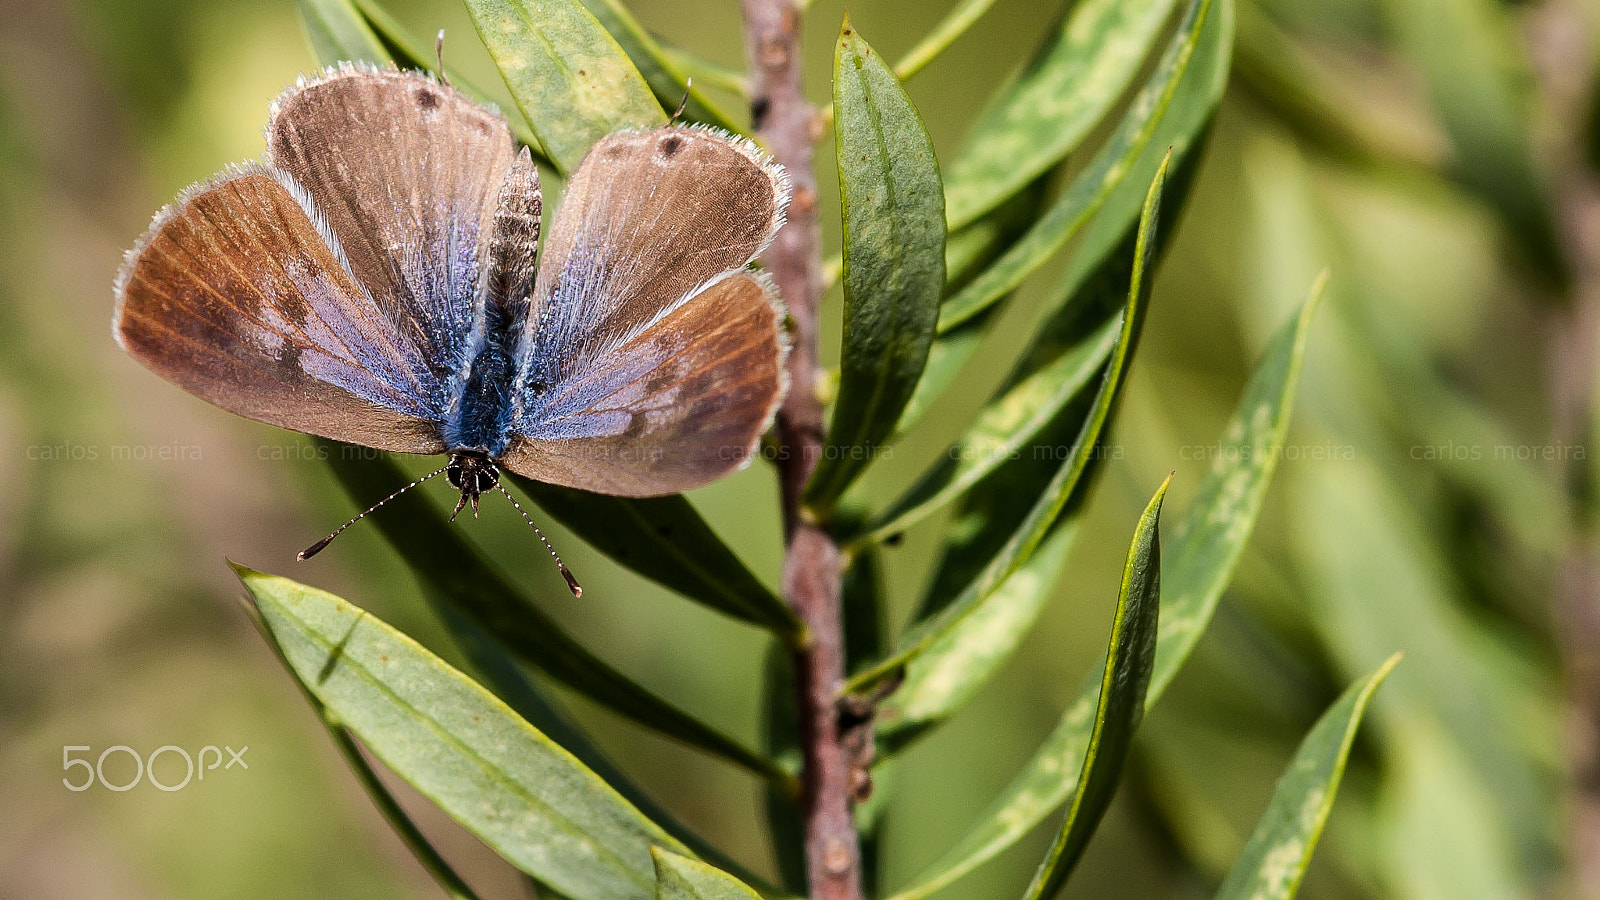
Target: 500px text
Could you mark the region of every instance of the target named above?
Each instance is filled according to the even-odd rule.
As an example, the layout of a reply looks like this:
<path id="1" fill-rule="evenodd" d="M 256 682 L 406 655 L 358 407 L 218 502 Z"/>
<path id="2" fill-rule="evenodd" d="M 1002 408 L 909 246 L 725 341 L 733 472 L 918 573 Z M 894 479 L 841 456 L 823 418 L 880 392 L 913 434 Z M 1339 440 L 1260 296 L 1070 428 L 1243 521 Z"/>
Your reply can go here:
<path id="1" fill-rule="evenodd" d="M 188 751 L 175 745 L 166 745 L 158 748 L 145 757 L 126 745 L 116 745 L 103 749 L 92 764 L 86 757 L 74 754 L 93 754 L 89 745 L 68 745 L 63 747 L 63 770 L 71 774 L 61 781 L 70 791 L 86 791 L 96 783 L 114 792 L 128 791 L 145 779 L 159 790 L 170 792 L 181 789 L 194 780 L 203 780 L 207 771 L 216 770 L 219 766 L 225 771 L 237 766 L 248 770 L 248 763 L 244 759 L 248 746 L 235 750 L 227 745 L 220 749 L 212 744 L 201 747 L 195 757 L 191 757 Z M 156 762 L 164 756 L 173 761 L 163 765 L 166 780 L 157 777 Z M 122 755 L 132 759 L 133 768 L 132 778 L 126 777 L 126 764 L 117 762 Z M 117 773 L 111 779 L 107 779 L 106 768 L 108 758 L 112 760 Z M 176 781 L 176 767 L 181 759 L 183 778 Z M 224 750 L 229 757 L 223 765 Z"/>

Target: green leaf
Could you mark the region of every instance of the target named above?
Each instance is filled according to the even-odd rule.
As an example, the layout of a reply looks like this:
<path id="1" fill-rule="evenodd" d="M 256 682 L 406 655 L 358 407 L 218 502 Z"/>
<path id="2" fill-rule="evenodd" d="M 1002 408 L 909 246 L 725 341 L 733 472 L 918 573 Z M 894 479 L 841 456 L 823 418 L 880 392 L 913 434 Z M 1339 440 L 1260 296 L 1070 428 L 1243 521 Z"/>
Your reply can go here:
<path id="1" fill-rule="evenodd" d="M 320 699 L 296 675 L 296 685 L 312 707 L 342 756 L 380 812 L 422 866 L 429 872 L 451 900 L 480 900 L 470 887 L 429 842 L 385 785 L 360 751 L 351 732 L 330 714 Z M 271 650 L 292 676 L 295 670 L 256 606 L 246 603 L 245 607 L 250 618 Z"/>
<path id="2" fill-rule="evenodd" d="M 1331 810 L 1360 722 L 1375 692 L 1401 658 L 1397 653 L 1363 681 L 1351 685 L 1320 719 L 1302 741 L 1294 757 L 1278 783 L 1268 807 L 1248 843 L 1216 895 L 1217 900 L 1291 900 L 1296 894 Z"/>
<path id="3" fill-rule="evenodd" d="M 1159 531 L 1160 508 L 1171 479 L 1170 474 L 1156 493 L 1140 518 L 1124 569 L 1116 613 L 1092 731 L 1076 790 L 1055 842 L 1024 896 L 1029 900 L 1049 900 L 1061 889 L 1089 842 L 1114 795 L 1134 733 L 1143 714 L 1156 649 L 1161 570 Z"/>
<path id="4" fill-rule="evenodd" d="M 1028 189 L 1018 194 L 977 221 L 948 235 L 946 245 L 946 293 L 956 290 L 988 265 L 1032 225 L 1045 198 L 1045 185 L 1042 179 Z M 988 317 L 980 314 L 949 333 L 935 336 L 921 377 L 899 420 L 896 437 L 904 435 L 927 411 L 960 372 L 982 339 Z"/>
<path id="5" fill-rule="evenodd" d="M 1201 162 L 1200 145 L 1229 84 L 1236 10 L 1234 0 L 1215 0 L 1215 10 L 1190 26 L 1199 29 L 1198 44 L 1172 98 L 1154 126 L 1154 134 L 1128 162 L 1128 170 L 1081 229 L 1065 273 L 1044 305 L 1055 310 L 1073 303 L 1081 287 L 1095 277 L 1109 258 L 1134 230 L 1143 200 L 1143 187 L 1170 153 L 1174 161 L 1169 193 L 1179 200 L 1186 198 Z"/>
<path id="6" fill-rule="evenodd" d="M 715 64 L 679 48 L 667 45 L 660 48 L 662 54 L 676 70 L 682 73 L 686 79 L 691 78 L 703 86 L 715 87 L 748 101 L 748 79 L 744 73 Z"/>
<path id="7" fill-rule="evenodd" d="M 653 845 L 684 849 L 572 756 L 520 718 L 499 699 L 395 629 L 338 597 L 285 579 L 235 567 L 294 674 L 325 708 L 328 715 L 358 735 L 378 759 L 517 867 L 571 897 L 610 900 L 652 896 L 655 878 L 649 852 Z"/>
<path id="8" fill-rule="evenodd" d="M 1066 558 L 1077 537 L 1080 517 L 1069 511 L 1024 564 L 1016 570 L 968 620 L 965 625 L 941 638 L 908 665 L 905 680 L 880 709 L 877 738 L 885 755 L 896 755 L 910 742 L 963 706 L 1016 649 L 1052 595 L 1051 590 L 1065 565 Z"/>
<path id="9" fill-rule="evenodd" d="M 297 0 L 296 4 L 315 56 L 326 65 L 342 60 L 382 63 L 390 61 L 390 55 L 377 35 L 358 12 L 352 0 Z"/>
<path id="10" fill-rule="evenodd" d="M 871 462 L 883 440 L 891 434 L 922 373 L 934 332 L 945 275 L 945 238 L 943 192 L 932 144 L 916 111 L 892 72 L 846 20 L 836 48 L 834 70 L 835 105 L 838 117 L 835 134 L 844 227 L 845 319 L 840 388 L 824 453 L 807 487 L 806 502 L 826 509 Z"/>
<path id="11" fill-rule="evenodd" d="M 548 698 L 526 675 L 510 654 L 475 622 L 442 598 L 436 591 L 429 589 L 424 594 L 484 684 L 527 721 L 573 755 L 638 809 L 647 818 L 659 825 L 699 856 L 735 873 L 752 884 L 759 884 L 759 880 L 663 808 L 596 745 L 592 739 Z"/>
<path id="12" fill-rule="evenodd" d="M 891 755 L 959 709 L 1007 659 L 1042 611 L 1073 538 L 1052 533 L 1035 553 L 987 602 L 967 626 L 956 630 L 908 666 L 906 678 L 884 707 L 880 738 Z M 1026 399 L 1051 401 L 1024 444 L 990 449 L 998 460 L 983 460 L 984 473 L 963 495 L 947 528 L 943 551 L 915 620 L 921 621 L 937 613 L 992 560 L 1027 514 L 1027 504 L 1043 491 L 1092 410 L 1096 385 L 1086 378 L 1074 389 L 1069 383 L 1057 398 L 1050 393 Z M 1133 235 L 1115 261 L 1104 267 L 1076 304 L 1079 315 L 1058 317 L 1038 335 L 1007 382 L 1010 389 L 1023 385 L 1045 386 L 1033 377 L 1041 372 L 1059 375 L 1084 347 L 1093 347 L 1100 332 L 1109 331 L 1108 345 L 1117 341 L 1116 323 L 1126 305 L 1137 262 L 1137 235 Z M 1075 532 L 1094 479 L 1093 457 L 1052 530 Z M 958 443 L 918 485 L 941 485 L 943 477 L 980 458 L 979 453 Z M 847 545 L 854 551 L 894 532 L 884 527 Z M 1110 346 L 1092 361 L 1090 372 L 1103 370 Z M 1012 396 L 1014 391 L 1002 389 L 1001 396 Z"/>
<path id="13" fill-rule="evenodd" d="M 652 848 L 652 857 L 655 865 L 657 900 L 760 900 L 759 895 L 729 874 L 702 862 L 659 848 Z"/>
<path id="14" fill-rule="evenodd" d="M 1304 352 L 1308 324 L 1321 288 L 1320 281 L 1298 316 L 1271 341 L 1218 444 L 1218 462 L 1203 479 L 1189 508 L 1168 535 L 1156 655 L 1145 706 L 1153 706 L 1194 648 L 1216 608 L 1216 603 L 1252 527 L 1285 437 Z M 917 881 L 917 887 L 897 895 L 895 900 L 916 900 L 962 877 L 1022 838 L 1066 799 L 1069 786 L 1064 773 L 1078 771 L 1088 746 L 1097 685 L 1087 685 L 1064 712 L 1056 727 L 977 825 Z"/>
<path id="15" fill-rule="evenodd" d="M 688 94 L 683 116 L 686 121 L 706 124 L 734 133 L 741 131 L 728 115 L 707 99 L 698 87 L 691 87 L 679 67 L 620 0 L 582 0 L 583 4 L 628 55 L 662 107 L 667 110 L 675 110 Z"/>
<path id="16" fill-rule="evenodd" d="M 766 627 L 793 646 L 804 642 L 805 629 L 792 610 L 756 577 L 701 516 L 690 501 L 680 495 L 643 499 L 606 496 L 542 483 L 511 474 L 512 480 L 546 512 L 614 561 L 691 599 L 731 616 Z"/>
<path id="17" fill-rule="evenodd" d="M 417 490 L 395 497 L 372 521 L 422 581 L 506 647 L 514 655 L 593 700 L 641 724 L 748 769 L 785 790 L 793 790 L 793 777 L 772 762 L 681 710 L 599 659 L 526 598 L 497 570 L 480 556 Z M 359 459 L 342 452 L 342 445 L 319 440 L 332 470 L 350 496 L 364 505 L 411 480 L 389 459 Z"/>
<path id="18" fill-rule="evenodd" d="M 949 224 L 954 229 L 971 222 L 1050 169 L 1077 147 L 1117 104 L 1147 58 L 1176 0 L 1088 0 L 1073 4 L 1042 48 L 971 129 L 963 152 L 947 168 Z"/>
<path id="19" fill-rule="evenodd" d="M 1106 426 L 1137 343 L 1154 275 L 1149 269 L 1154 253 L 1162 188 L 1167 174 L 1164 165 L 1150 186 L 1140 224 L 1131 279 L 1117 343 L 1097 393 L 1070 452 L 1004 546 L 956 598 L 937 615 L 916 625 L 902 640 L 901 649 L 883 661 L 849 678 L 844 691 L 856 693 L 892 674 L 960 628 L 1033 553 L 1072 496 L 1092 458 L 1100 436 Z"/>
<path id="20" fill-rule="evenodd" d="M 1085 169 L 1026 234 L 982 274 L 944 302 L 939 319 L 939 332 L 946 333 L 994 304 L 1019 285 L 1084 228 L 1129 173 L 1168 112 L 1194 56 L 1213 0 L 1192 0 L 1184 20 L 1156 68 L 1108 140 Z"/>
<path id="21" fill-rule="evenodd" d="M 1422 891 L 1419 896 L 1500 897 L 1501 872 L 1520 884 L 1537 877 L 1537 857 L 1554 858 L 1559 844 L 1547 811 L 1558 798 L 1547 767 L 1559 747 L 1559 714 L 1536 651 L 1508 640 L 1483 619 L 1424 518 L 1429 507 L 1408 482 L 1402 487 L 1378 465 L 1380 457 L 1351 455 L 1322 461 L 1313 474 L 1297 471 L 1290 504 L 1296 563 L 1305 573 L 1308 617 L 1339 672 L 1364 672 L 1400 649 L 1406 653 L 1406 673 L 1386 690 L 1379 708 L 1386 733 L 1394 733 L 1385 748 L 1399 768 L 1384 797 L 1383 811 L 1399 831 L 1382 861 L 1385 878 L 1398 886 L 1474 886 L 1473 891 Z M 1451 816 L 1426 824 L 1437 808 L 1458 812 L 1482 809 L 1483 815 Z M 1468 871 L 1484 876 L 1476 881 L 1464 877 Z"/>
<path id="22" fill-rule="evenodd" d="M 1329 280 L 1325 271 L 1314 283 L 1297 316 L 1281 328 L 1268 345 L 1215 449 L 1216 454 L 1193 499 L 1170 533 L 1173 548 L 1166 570 L 1166 605 L 1152 691 L 1157 697 L 1177 673 L 1207 626 L 1249 538 L 1284 447 L 1313 315 Z"/>
<path id="23" fill-rule="evenodd" d="M 1039 367 L 984 406 L 971 426 L 947 449 L 943 463 L 925 474 L 872 525 L 870 531 L 858 540 L 878 542 L 908 529 L 976 485 L 1005 462 L 1023 456 L 1049 424 L 1089 385 L 1119 342 L 1118 323 L 1114 319 L 1104 322 L 1047 364 Z"/>
<path id="24" fill-rule="evenodd" d="M 649 128 L 665 124 L 666 116 L 646 82 L 613 37 L 578 0 L 467 0 L 467 5 L 482 38 L 519 107 L 552 160 L 565 174 L 573 171 L 593 143 L 605 135 L 630 128 Z"/>

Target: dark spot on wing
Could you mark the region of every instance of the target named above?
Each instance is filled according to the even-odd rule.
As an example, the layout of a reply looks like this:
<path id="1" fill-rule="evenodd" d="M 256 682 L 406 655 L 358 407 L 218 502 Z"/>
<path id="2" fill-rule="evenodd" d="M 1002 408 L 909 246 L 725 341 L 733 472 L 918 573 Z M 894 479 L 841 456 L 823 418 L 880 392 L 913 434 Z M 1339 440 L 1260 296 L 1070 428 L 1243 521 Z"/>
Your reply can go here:
<path id="1" fill-rule="evenodd" d="M 685 142 L 682 136 L 674 134 L 662 138 L 659 144 L 659 149 L 664 157 L 670 158 L 676 155 L 683 147 Z"/>
<path id="2" fill-rule="evenodd" d="M 761 128 L 770 109 L 770 99 L 766 97 L 758 97 L 751 102 L 751 116 L 753 126 L 757 129 Z"/>
<path id="3" fill-rule="evenodd" d="M 424 109 L 435 109 L 439 104 L 439 95 L 427 87 L 417 89 L 416 99 L 420 107 Z"/>

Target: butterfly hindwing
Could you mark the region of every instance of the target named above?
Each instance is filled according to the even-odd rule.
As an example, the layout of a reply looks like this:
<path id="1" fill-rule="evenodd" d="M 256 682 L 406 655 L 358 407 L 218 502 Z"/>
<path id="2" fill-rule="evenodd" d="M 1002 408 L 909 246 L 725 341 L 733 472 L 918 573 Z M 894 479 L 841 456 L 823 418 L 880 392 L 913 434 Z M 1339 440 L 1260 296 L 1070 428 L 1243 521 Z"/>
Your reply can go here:
<path id="1" fill-rule="evenodd" d="M 684 491 L 706 484 L 747 464 L 783 393 L 785 342 L 780 327 L 781 311 L 769 280 L 752 272 L 736 272 L 717 281 L 563 383 L 547 388 L 542 417 L 520 433 L 500 462 L 512 470 L 541 481 L 623 496 L 651 496 Z"/>
<path id="2" fill-rule="evenodd" d="M 546 242 L 529 316 L 518 350 L 517 416 L 506 465 L 531 477 L 595 491 L 640 496 L 672 493 L 703 485 L 745 462 L 783 394 L 783 339 L 775 295 L 766 281 L 741 272 L 781 227 L 789 191 L 784 171 L 746 141 L 704 129 L 673 127 L 608 136 L 597 143 L 573 175 Z"/>
<path id="3" fill-rule="evenodd" d="M 126 262 L 118 278 L 114 335 L 127 352 L 158 374 L 225 410 L 286 428 L 389 450 L 424 453 L 442 451 L 423 348 L 384 316 L 325 241 L 286 175 L 253 165 L 192 189 L 161 213 Z"/>

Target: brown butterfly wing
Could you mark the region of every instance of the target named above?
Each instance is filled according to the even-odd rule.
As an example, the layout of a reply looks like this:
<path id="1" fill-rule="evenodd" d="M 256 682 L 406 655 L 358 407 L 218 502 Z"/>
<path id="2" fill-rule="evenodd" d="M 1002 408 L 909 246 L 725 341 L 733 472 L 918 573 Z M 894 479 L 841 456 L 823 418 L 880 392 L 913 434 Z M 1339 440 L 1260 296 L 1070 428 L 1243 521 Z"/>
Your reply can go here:
<path id="1" fill-rule="evenodd" d="M 609 136 L 596 144 L 571 179 L 544 249 L 527 329 L 519 346 L 517 435 L 504 459 L 512 469 L 539 479 L 602 492 L 640 496 L 667 494 L 701 486 L 747 461 L 783 393 L 781 314 L 770 284 L 740 271 L 768 245 L 782 222 L 789 191 L 786 173 L 748 142 L 703 129 L 671 127 Z"/>
<path id="2" fill-rule="evenodd" d="M 158 217 L 119 273 L 113 331 L 120 344 L 134 357 L 161 376 L 225 410 L 285 428 L 394 451 L 424 453 L 442 451 L 437 422 L 440 393 L 417 342 L 394 325 L 355 280 L 317 228 L 292 183 L 280 173 L 254 165 L 188 191 Z"/>
<path id="3" fill-rule="evenodd" d="M 420 73 L 346 64 L 298 84 L 276 100 L 267 129 L 269 163 L 289 173 L 309 194 L 357 278 L 392 320 L 414 331 L 436 378 L 445 384 L 462 375 L 483 335 L 483 277 L 496 199 L 515 155 L 515 144 L 503 117 Z"/>
<path id="4" fill-rule="evenodd" d="M 581 373 L 558 385 L 547 386 L 542 396 L 544 416 L 518 436 L 500 461 L 513 471 L 541 481 L 623 496 L 657 496 L 697 488 L 747 464 L 783 396 L 786 346 L 780 326 L 782 312 L 769 280 L 741 271 L 717 281 L 591 363 Z"/>

